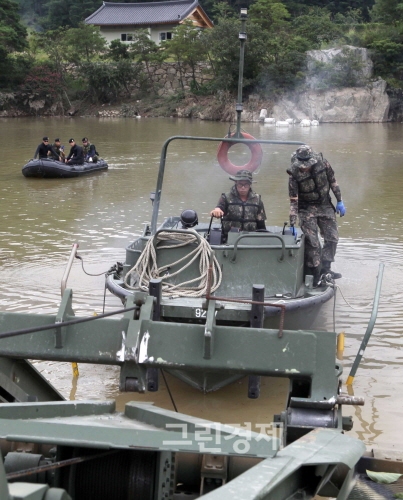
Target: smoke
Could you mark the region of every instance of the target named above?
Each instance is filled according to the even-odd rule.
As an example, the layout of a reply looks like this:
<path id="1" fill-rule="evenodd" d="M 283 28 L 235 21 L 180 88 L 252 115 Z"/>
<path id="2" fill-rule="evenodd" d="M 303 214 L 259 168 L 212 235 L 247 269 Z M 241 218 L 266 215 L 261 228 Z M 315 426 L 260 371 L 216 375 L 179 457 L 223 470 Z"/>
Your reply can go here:
<path id="1" fill-rule="evenodd" d="M 349 46 L 344 46 L 341 48 L 336 48 L 325 50 L 312 50 L 307 53 L 307 71 L 305 83 L 308 88 L 315 90 L 324 90 L 333 88 L 352 87 L 362 87 L 367 85 L 372 75 L 373 67 L 372 61 L 369 58 L 366 49 Z"/>

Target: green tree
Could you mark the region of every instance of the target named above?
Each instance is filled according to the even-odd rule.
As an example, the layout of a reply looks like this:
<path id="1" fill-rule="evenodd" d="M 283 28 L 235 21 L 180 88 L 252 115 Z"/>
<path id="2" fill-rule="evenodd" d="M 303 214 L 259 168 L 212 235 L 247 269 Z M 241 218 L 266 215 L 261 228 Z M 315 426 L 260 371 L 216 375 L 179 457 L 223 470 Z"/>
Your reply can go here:
<path id="1" fill-rule="evenodd" d="M 306 52 L 310 47 L 309 42 L 303 38 L 283 31 L 274 36 L 268 37 L 266 59 L 259 77 L 259 83 L 258 87 L 260 92 L 268 97 L 272 97 L 283 93 L 288 90 L 291 90 L 305 79 L 306 59 Z"/>
<path id="2" fill-rule="evenodd" d="M 356 34 L 356 41 L 364 47 L 369 49 L 371 58 L 374 65 L 374 75 L 382 77 L 392 85 L 401 88 L 403 87 L 403 23 L 394 24 L 370 23 L 363 26 L 362 30 Z"/>
<path id="3" fill-rule="evenodd" d="M 112 40 L 108 47 L 105 57 L 114 61 L 127 60 L 131 57 L 129 50 L 129 46 L 127 44 L 123 44 L 120 40 Z"/>
<path id="4" fill-rule="evenodd" d="M 70 28 L 65 32 L 64 43 L 66 50 L 66 57 L 68 61 L 78 64 L 82 61 L 86 61 L 88 62 L 95 57 L 100 55 L 106 51 L 107 45 L 105 38 L 100 33 L 99 27 L 82 23 L 80 23 L 77 28 Z"/>
<path id="5" fill-rule="evenodd" d="M 151 88 L 155 91 L 156 90 L 153 82 L 151 71 L 151 64 L 161 64 L 166 57 L 166 54 L 154 41 L 150 39 L 148 32 L 144 28 L 143 30 L 139 29 L 133 33 L 133 39 L 128 50 L 129 54 L 137 61 L 145 66 Z"/>
<path id="6" fill-rule="evenodd" d="M 306 14 L 312 7 L 321 7 L 325 6 L 333 18 L 336 13 L 345 14 L 352 9 L 357 9 L 361 11 L 364 22 L 369 20 L 369 12 L 374 3 L 374 0 L 326 0 L 325 2 L 322 0 L 282 0 L 290 13 L 295 17 Z"/>
<path id="7" fill-rule="evenodd" d="M 361 9 L 350 9 L 344 13 L 336 13 L 333 17 L 333 21 L 337 24 L 339 24 L 347 28 L 359 25 L 359 24 L 363 24 L 364 21 L 362 11 Z"/>
<path id="8" fill-rule="evenodd" d="M 386 24 L 391 24 L 395 25 L 403 21 L 403 3 L 398 0 L 375 0 L 375 3 L 371 11 L 371 19 L 376 22 L 380 22 Z"/>
<path id="9" fill-rule="evenodd" d="M 388 39 L 374 41 L 374 42 L 369 45 L 371 55 L 374 65 L 374 70 L 375 74 L 382 77 L 394 85 L 393 86 L 403 87 L 403 41 L 398 42 Z"/>
<path id="10" fill-rule="evenodd" d="M 252 4 L 248 12 L 248 15 L 251 21 L 260 26 L 265 30 L 270 31 L 272 35 L 273 32 L 285 27 L 287 25 L 287 21 L 290 17 L 290 15 L 283 3 L 276 0 L 256 0 L 255 4 Z"/>
<path id="11" fill-rule="evenodd" d="M 25 27 L 20 23 L 19 9 L 18 4 L 11 0 L 0 0 L 0 48 L 8 52 L 12 52 L 16 51 L 20 52 L 27 48 L 27 32 Z"/>
<path id="12" fill-rule="evenodd" d="M 186 70 L 186 67 L 190 67 L 192 74 L 192 85 L 193 89 L 198 89 L 198 84 L 196 78 L 196 66 L 201 62 L 205 61 L 207 57 L 207 50 L 200 29 L 194 26 L 190 20 L 188 20 L 174 29 L 172 39 L 166 42 L 165 43 L 166 51 L 174 57 L 178 64 L 181 76 L 181 80 L 182 90 L 184 86 L 183 76 Z"/>
<path id="13" fill-rule="evenodd" d="M 31 62 L 28 56 L 15 53 L 24 51 L 28 46 L 26 29 L 20 21 L 18 4 L 10 0 L 0 0 L 0 87 L 5 88 L 14 84 L 20 83 L 31 66 Z"/>
<path id="14" fill-rule="evenodd" d="M 131 84 L 140 82 L 141 76 L 141 70 L 138 65 L 126 60 L 124 60 L 112 64 L 108 63 L 92 62 L 86 62 L 81 65 L 82 74 L 84 74 L 87 81 L 87 93 L 93 102 L 100 103 L 112 102 L 123 96 L 130 97 L 131 93 Z"/>
<path id="15" fill-rule="evenodd" d="M 232 91 L 236 90 L 238 85 L 239 63 L 239 48 L 238 37 L 241 27 L 240 19 L 228 17 L 219 19 L 214 29 L 206 30 L 203 35 L 204 44 L 208 49 L 208 55 L 213 71 L 215 77 L 211 87 L 216 90 L 225 90 Z M 268 34 L 257 25 L 248 20 L 246 28 L 248 38 L 245 45 L 244 76 L 243 81 L 245 87 L 254 85 L 257 81 L 267 57 L 267 52 Z"/>
<path id="16" fill-rule="evenodd" d="M 225 1 L 220 1 L 218 2 L 213 4 L 211 9 L 212 11 L 213 19 L 217 20 L 229 18 L 234 18 L 239 17 L 239 11 L 237 12 L 230 4 Z"/>
<path id="17" fill-rule="evenodd" d="M 63 27 L 71 27 L 78 28 L 79 24 L 85 20 L 85 19 L 99 8 L 101 3 L 99 0 L 49 0 L 46 5 L 47 7 L 48 13 L 47 17 L 43 23 L 43 28 L 54 30 Z"/>
<path id="18" fill-rule="evenodd" d="M 40 33 L 33 33 L 30 40 L 31 47 L 34 53 L 40 48 L 49 58 L 49 60 L 55 71 L 59 74 L 62 79 L 64 79 L 64 66 L 66 46 L 65 41 L 65 36 L 67 29 L 51 30 Z"/>
<path id="19" fill-rule="evenodd" d="M 93 26 L 81 23 L 78 28 L 60 28 L 56 30 L 49 30 L 45 32 L 37 33 L 32 34 L 30 41 L 33 52 L 37 52 L 39 48 L 49 57 L 49 61 L 62 78 L 65 78 L 65 67 L 67 62 L 78 64 L 83 61 L 88 62 L 98 55 L 102 54 L 106 49 L 106 40 L 101 36 L 98 28 Z"/>
<path id="20" fill-rule="evenodd" d="M 338 39 L 342 36 L 342 31 L 339 25 L 336 25 L 330 18 L 330 13 L 325 9 L 316 8 L 311 10 L 310 14 L 302 15 L 294 19 L 292 23 L 293 33 L 307 40 L 311 43 L 311 48 L 320 49 L 323 43 L 328 43 Z"/>

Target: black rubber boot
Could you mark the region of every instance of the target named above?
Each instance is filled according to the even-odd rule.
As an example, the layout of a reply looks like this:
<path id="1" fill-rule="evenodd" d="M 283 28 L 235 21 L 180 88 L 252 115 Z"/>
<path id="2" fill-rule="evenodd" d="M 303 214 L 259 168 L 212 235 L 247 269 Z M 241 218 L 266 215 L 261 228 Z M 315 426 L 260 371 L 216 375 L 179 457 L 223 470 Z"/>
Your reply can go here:
<path id="1" fill-rule="evenodd" d="M 321 277 L 322 275 L 320 266 L 316 266 L 318 267 L 312 268 L 313 280 L 313 288 L 316 288 L 321 285 Z"/>
<path id="2" fill-rule="evenodd" d="M 331 262 L 329 261 L 323 261 L 322 263 L 322 267 L 321 274 L 326 276 L 330 276 L 330 279 L 335 280 L 341 278 L 342 278 L 342 274 L 340 273 L 335 272 L 331 270 Z"/>

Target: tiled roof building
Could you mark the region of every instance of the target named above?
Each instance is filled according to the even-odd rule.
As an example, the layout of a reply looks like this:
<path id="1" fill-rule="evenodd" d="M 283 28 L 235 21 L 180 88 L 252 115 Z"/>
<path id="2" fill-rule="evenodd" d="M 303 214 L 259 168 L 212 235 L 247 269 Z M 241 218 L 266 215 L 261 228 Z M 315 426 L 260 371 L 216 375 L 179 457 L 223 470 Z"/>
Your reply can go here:
<path id="1" fill-rule="evenodd" d="M 100 27 L 101 33 L 109 42 L 117 38 L 123 42 L 130 42 L 130 32 L 132 32 L 137 28 L 148 28 L 151 39 L 158 43 L 164 40 L 171 38 L 171 33 L 173 29 L 187 19 L 191 20 L 196 27 L 203 28 L 210 28 L 214 25 L 197 1 L 199 0 L 170 0 L 172 1 L 137 3 L 121 3 L 103 2 L 102 6 L 85 20 L 85 24 L 91 24 Z"/>

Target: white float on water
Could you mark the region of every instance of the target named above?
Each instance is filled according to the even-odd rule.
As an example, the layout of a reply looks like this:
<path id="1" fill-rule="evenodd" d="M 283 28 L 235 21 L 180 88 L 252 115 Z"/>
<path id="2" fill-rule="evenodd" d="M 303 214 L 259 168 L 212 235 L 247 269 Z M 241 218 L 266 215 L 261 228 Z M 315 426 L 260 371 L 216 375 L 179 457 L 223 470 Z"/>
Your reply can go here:
<path id="1" fill-rule="evenodd" d="M 300 123 L 300 126 L 304 127 L 308 127 L 311 126 L 311 121 L 307 119 L 302 119 Z"/>

